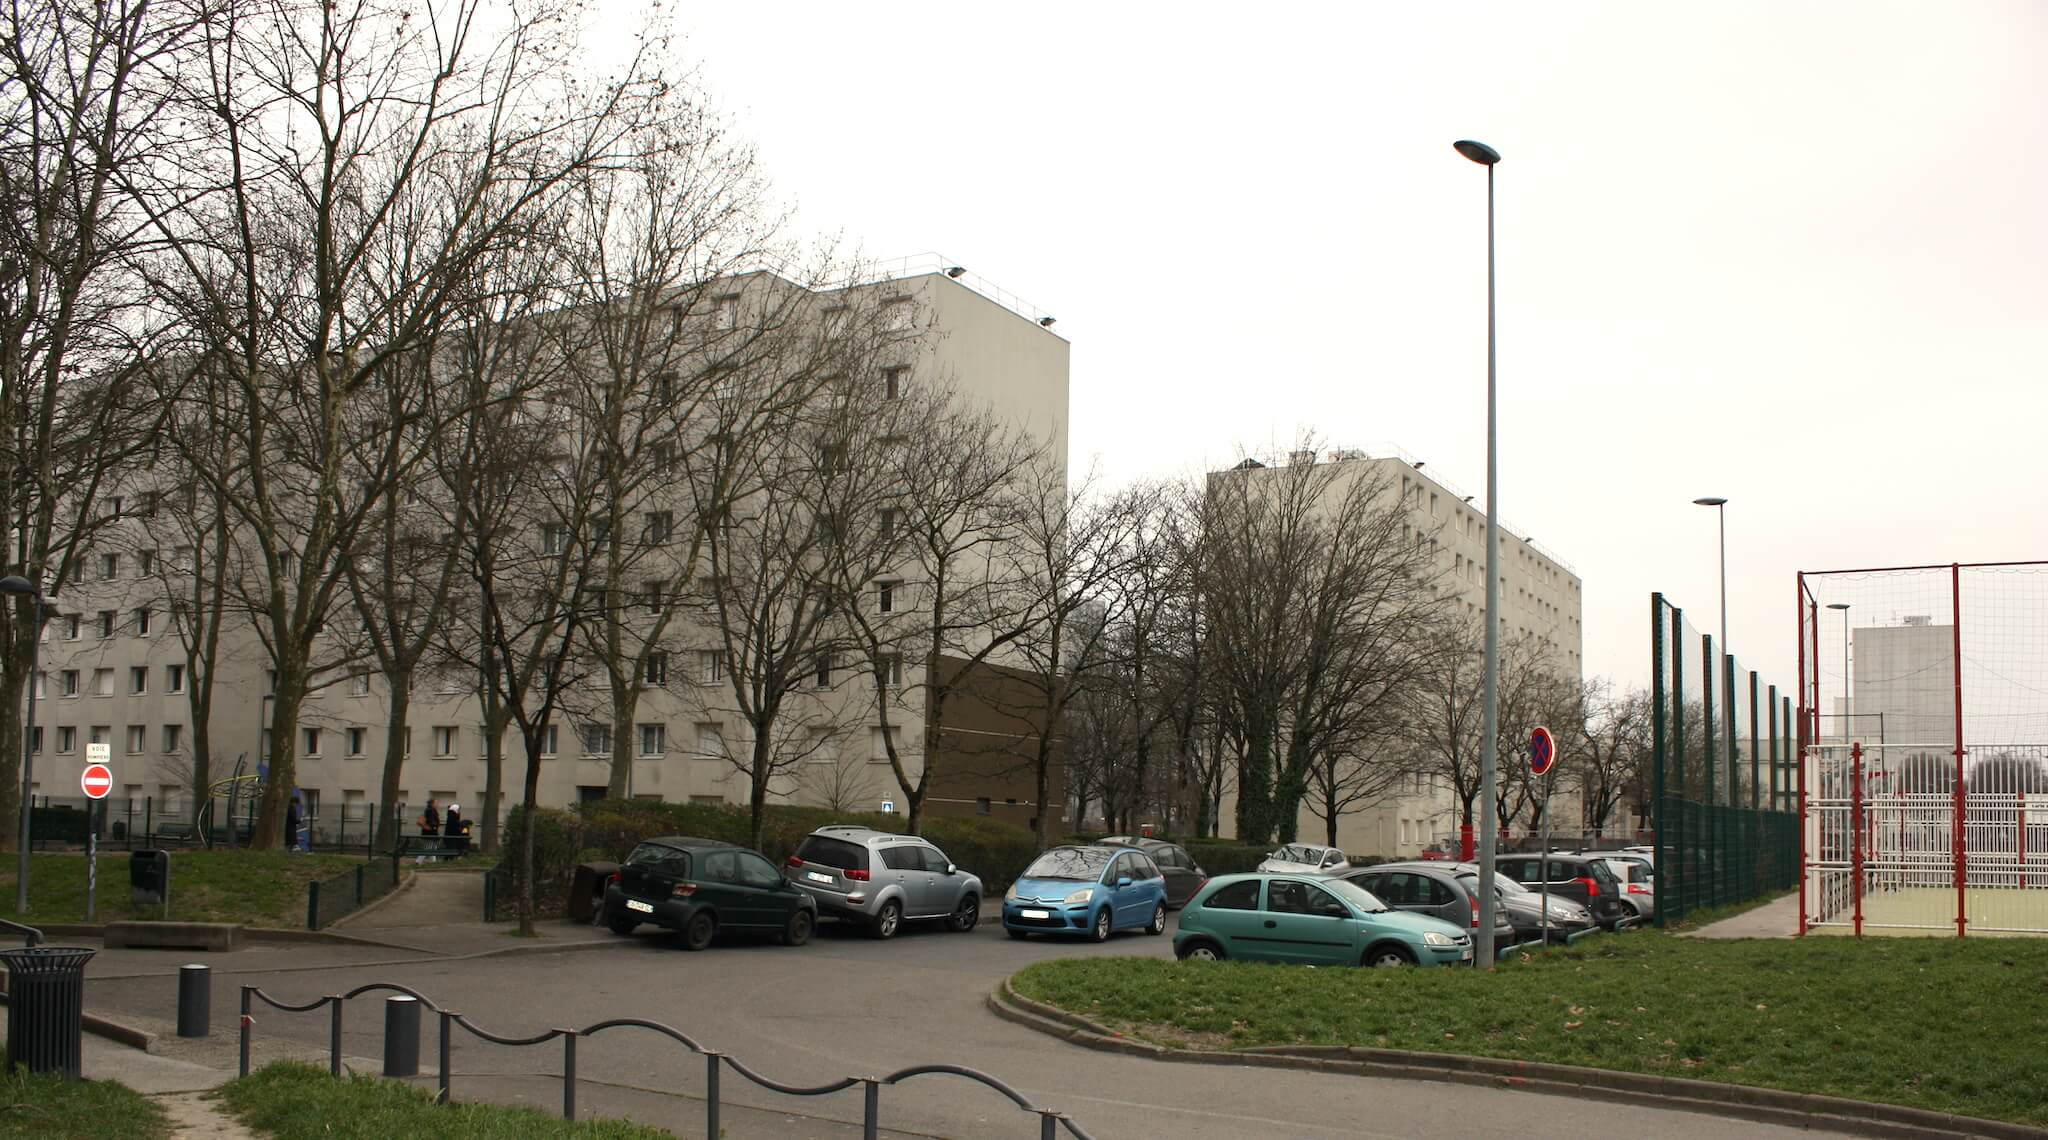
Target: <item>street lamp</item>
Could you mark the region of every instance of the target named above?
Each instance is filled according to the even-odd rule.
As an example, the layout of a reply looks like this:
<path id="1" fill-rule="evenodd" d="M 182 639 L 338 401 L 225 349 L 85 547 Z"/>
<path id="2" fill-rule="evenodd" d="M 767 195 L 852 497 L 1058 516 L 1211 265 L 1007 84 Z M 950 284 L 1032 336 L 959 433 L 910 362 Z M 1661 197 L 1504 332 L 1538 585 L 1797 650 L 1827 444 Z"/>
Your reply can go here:
<path id="1" fill-rule="evenodd" d="M 1721 628 L 1720 653 L 1725 654 L 1729 653 L 1727 625 L 1727 593 L 1725 519 L 1725 506 L 1728 500 L 1722 497 L 1704 497 L 1693 500 L 1694 504 L 1716 508 L 1719 526 L 1720 572 L 1720 608 Z"/>
<path id="2" fill-rule="evenodd" d="M 16 915 L 25 915 L 28 910 L 29 857 L 31 839 L 31 801 L 36 694 L 39 677 L 39 647 L 43 616 L 44 599 L 37 586 L 24 577 L 10 575 L 0 578 L 0 594 L 31 596 L 35 604 L 35 620 L 30 632 L 31 648 L 31 668 L 28 679 L 28 697 L 22 761 L 20 815 L 18 833 L 17 892 Z"/>
<path id="3" fill-rule="evenodd" d="M 1487 523 L 1485 549 L 1485 612 L 1481 773 L 1481 821 L 1479 911 L 1475 940 L 1475 964 L 1490 971 L 1495 967 L 1493 930 L 1495 909 L 1494 867 L 1498 830 L 1495 801 L 1498 757 L 1499 629 L 1498 510 L 1496 425 L 1496 355 L 1494 199 L 1494 168 L 1502 157 L 1492 146 L 1465 139 L 1453 144 L 1460 155 L 1487 168 L 1487 284 L 1488 288 L 1487 369 Z"/>
<path id="4" fill-rule="evenodd" d="M 1849 744 L 1853 729 L 1853 723 L 1851 716 L 1853 692 L 1850 686 L 1850 625 L 1848 612 L 1851 607 L 1849 603 L 1829 603 L 1827 608 L 1841 612 L 1843 618 L 1844 670 L 1844 686 L 1842 743 Z"/>

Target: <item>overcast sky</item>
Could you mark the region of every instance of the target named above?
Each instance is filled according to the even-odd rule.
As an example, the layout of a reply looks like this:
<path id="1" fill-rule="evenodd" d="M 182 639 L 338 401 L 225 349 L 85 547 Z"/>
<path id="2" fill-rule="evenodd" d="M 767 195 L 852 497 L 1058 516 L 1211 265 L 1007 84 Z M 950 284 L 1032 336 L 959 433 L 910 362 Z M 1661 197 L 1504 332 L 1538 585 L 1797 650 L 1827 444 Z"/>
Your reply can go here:
<path id="1" fill-rule="evenodd" d="M 1646 682 L 1648 594 L 1665 590 L 1703 631 L 1718 625 L 1714 516 L 1691 499 L 1727 496 L 1731 638 L 1738 656 L 1787 690 L 1794 684 L 1793 574 L 1801 569 L 2048 557 L 2048 395 L 2048 3 L 1855 3 L 1463 5 L 1244 5 L 686 4 L 677 18 L 704 85 L 759 154 L 804 235 L 835 234 L 876 259 L 936 251 L 1052 314 L 1071 343 L 1072 464 L 1118 480 L 1199 472 L 1314 430 L 1335 446 L 1400 447 L 1467 492 L 1485 490 L 1485 172 L 1450 149 L 1467 136 L 1498 148 L 1501 513 L 1509 526 L 1565 559 L 1584 579 L 1587 674 Z"/>

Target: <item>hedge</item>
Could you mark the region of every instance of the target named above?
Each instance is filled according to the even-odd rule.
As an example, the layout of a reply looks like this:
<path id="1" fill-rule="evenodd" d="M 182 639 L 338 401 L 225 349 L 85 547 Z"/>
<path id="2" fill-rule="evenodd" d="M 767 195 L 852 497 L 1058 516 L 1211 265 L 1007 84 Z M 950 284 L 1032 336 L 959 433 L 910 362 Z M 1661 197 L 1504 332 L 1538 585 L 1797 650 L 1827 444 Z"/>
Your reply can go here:
<path id="1" fill-rule="evenodd" d="M 574 812 L 541 808 L 536 851 L 536 879 L 541 913 L 565 913 L 568 887 L 576 864 L 597 860 L 621 862 L 641 840 L 675 834 L 748 846 L 750 818 L 747 806 L 608 799 L 581 803 Z M 989 897 L 998 896 L 1020 874 L 1036 853 L 1035 835 L 1027 829 L 979 816 L 935 816 L 925 819 L 922 834 L 964 870 L 979 876 Z M 868 826 L 880 831 L 903 833 L 908 821 L 898 814 L 834 812 L 825 808 L 772 804 L 764 809 L 762 837 L 758 850 L 780 865 L 814 829 L 832 824 Z M 523 810 L 515 808 L 507 822 L 503 851 L 512 888 L 517 891 L 519 855 L 525 821 Z"/>

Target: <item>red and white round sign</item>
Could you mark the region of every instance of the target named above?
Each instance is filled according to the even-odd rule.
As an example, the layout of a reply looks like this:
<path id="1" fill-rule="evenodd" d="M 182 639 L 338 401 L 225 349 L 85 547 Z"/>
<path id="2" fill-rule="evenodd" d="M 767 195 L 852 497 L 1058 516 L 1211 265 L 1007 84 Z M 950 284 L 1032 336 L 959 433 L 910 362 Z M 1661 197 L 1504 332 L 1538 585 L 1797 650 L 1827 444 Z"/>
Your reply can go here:
<path id="1" fill-rule="evenodd" d="M 112 785 L 112 776 L 108 767 L 102 764 L 89 764 L 82 772 L 80 783 L 85 795 L 95 800 L 105 798 L 110 792 Z"/>

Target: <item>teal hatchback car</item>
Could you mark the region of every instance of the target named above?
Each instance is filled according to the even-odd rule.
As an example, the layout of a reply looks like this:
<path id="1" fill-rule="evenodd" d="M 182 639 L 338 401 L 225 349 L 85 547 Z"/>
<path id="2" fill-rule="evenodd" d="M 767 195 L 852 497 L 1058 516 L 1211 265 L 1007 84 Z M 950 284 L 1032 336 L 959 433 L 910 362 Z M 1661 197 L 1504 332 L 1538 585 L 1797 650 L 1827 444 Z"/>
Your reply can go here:
<path id="1" fill-rule="evenodd" d="M 1369 892 L 1345 880 L 1281 874 L 1246 874 L 1220 877 L 1209 882 L 1183 910 L 1174 942 L 1177 957 L 1189 960 L 1236 959 L 1334 966 L 1438 966 L 1472 962 L 1472 945 L 1467 931 L 1440 919 L 1390 908 Z"/>

